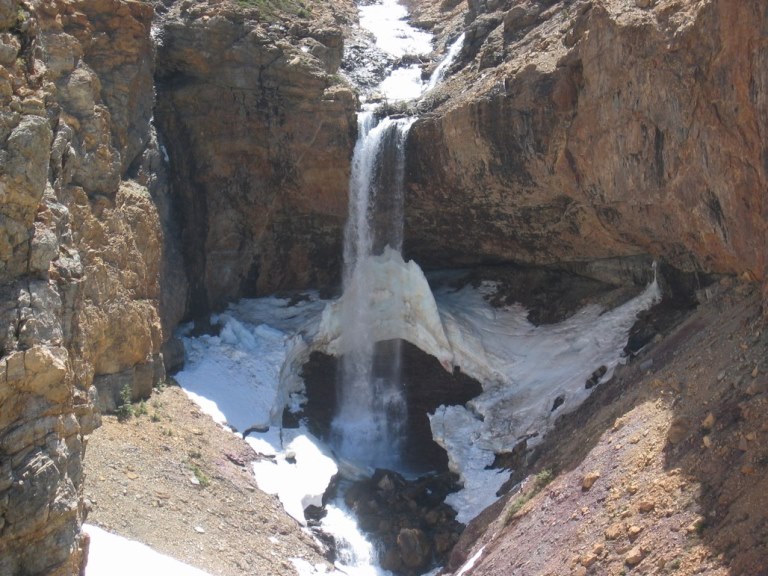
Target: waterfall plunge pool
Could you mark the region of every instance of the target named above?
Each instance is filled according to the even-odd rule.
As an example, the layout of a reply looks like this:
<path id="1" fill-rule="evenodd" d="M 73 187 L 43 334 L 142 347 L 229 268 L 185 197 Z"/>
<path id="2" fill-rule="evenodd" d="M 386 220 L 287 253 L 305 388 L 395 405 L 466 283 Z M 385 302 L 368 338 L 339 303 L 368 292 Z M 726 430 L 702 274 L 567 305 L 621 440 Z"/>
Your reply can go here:
<path id="1" fill-rule="evenodd" d="M 574 410 L 593 389 L 585 384 L 603 367 L 599 381 L 607 380 L 618 363 L 637 314 L 659 299 L 658 286 L 654 281 L 635 297 L 610 310 L 595 304 L 579 309 L 561 322 L 536 326 L 527 320 L 527 311 L 519 304 L 492 306 L 498 284 L 491 282 L 458 283 L 443 276 L 433 292 L 416 266 L 391 253 L 382 265 L 409 268 L 420 275 L 411 283 L 420 287 L 411 291 L 409 313 L 396 319 L 378 318 L 372 328 L 377 340 L 388 341 L 394 334 L 421 347 L 431 346 L 431 366 L 423 367 L 425 353 L 414 352 L 423 371 L 411 383 L 408 368 L 405 379 L 408 388 L 439 375 L 450 383 L 453 370 L 445 371 L 445 358 L 464 375 L 479 382 L 483 390 L 466 404 L 440 396 L 432 397 L 429 408 L 416 410 L 423 418 L 428 412 L 431 448 L 414 448 L 412 455 L 425 454 L 423 467 L 442 466 L 438 452 L 464 488 L 446 497 L 464 524 L 496 499 L 496 492 L 510 474 L 491 468 L 496 455 L 510 452 L 523 436 L 531 448 L 565 411 Z M 308 293 L 297 299 L 272 297 L 240 301 L 210 319 L 218 333 L 192 337 L 190 326 L 183 338 L 187 356 L 186 368 L 175 377 L 191 398 L 220 423 L 241 432 L 253 430 L 246 439 L 261 459 L 254 464 L 254 472 L 262 489 L 277 494 L 288 512 L 306 526 L 305 512 L 326 505 L 327 515 L 320 522 L 320 529 L 331 532 L 354 526 L 342 498 L 329 501 L 327 491 L 337 475 L 357 479 L 375 474 L 363 466 L 336 458 L 331 447 L 321 438 L 333 411 L 313 406 L 329 388 L 333 375 L 318 378 L 309 374 L 318 368 L 318 356 L 330 371 L 341 342 L 334 330 L 338 300 L 323 300 L 315 293 Z M 375 547 L 360 553 L 345 552 L 337 557 L 341 569 L 351 574 L 386 574 L 372 562 Z M 337 541 L 362 543 L 366 539 L 359 534 L 338 536 Z M 293 414 L 291 427 L 283 426 L 283 413 Z M 406 363 L 414 347 L 406 343 Z M 385 484 L 398 480 L 378 478 Z M 439 328 L 443 335 L 429 333 Z"/>

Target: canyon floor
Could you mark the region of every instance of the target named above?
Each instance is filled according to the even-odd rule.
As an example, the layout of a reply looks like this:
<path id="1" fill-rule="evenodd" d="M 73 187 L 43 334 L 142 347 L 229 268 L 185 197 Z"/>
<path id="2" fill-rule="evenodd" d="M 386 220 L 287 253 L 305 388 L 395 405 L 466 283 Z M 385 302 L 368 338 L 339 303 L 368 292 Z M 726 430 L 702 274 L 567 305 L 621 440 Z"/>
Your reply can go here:
<path id="1" fill-rule="evenodd" d="M 301 558 L 313 564 L 325 564 L 318 546 L 283 509 L 277 498 L 258 491 L 249 465 L 258 455 L 238 436 L 225 430 L 201 412 L 178 386 L 168 386 L 155 392 L 147 402 L 134 405 L 135 415 L 121 421 L 115 416 L 104 416 L 102 426 L 93 433 L 87 446 L 85 494 L 92 506 L 87 521 L 125 537 L 142 542 L 163 553 L 215 575 L 232 576 L 255 574 L 266 576 L 285 576 L 297 573 L 290 559 Z"/>
<path id="2" fill-rule="evenodd" d="M 696 574 L 757 576 L 768 573 L 768 431 L 764 416 L 768 407 L 768 328 L 761 318 L 759 291 L 752 285 L 727 279 L 702 293 L 703 303 L 674 328 L 665 330 L 638 358 L 618 371 L 611 382 L 599 386 L 582 408 L 561 418 L 556 428 L 529 457 L 527 469 L 516 472 L 516 479 L 529 475 L 521 491 L 512 491 L 470 524 L 453 554 L 450 567 L 455 571 L 482 548 L 471 574 L 532 576 L 550 574 Z M 92 505 L 89 521 L 215 574 L 283 575 L 296 573 L 289 559 L 302 557 L 313 563 L 323 562 L 319 549 L 282 510 L 277 500 L 258 491 L 249 471 L 249 462 L 258 457 L 239 437 L 221 429 L 200 412 L 178 387 L 170 386 L 157 392 L 145 403 L 146 413 L 123 421 L 108 415 L 87 444 L 85 493 Z"/>

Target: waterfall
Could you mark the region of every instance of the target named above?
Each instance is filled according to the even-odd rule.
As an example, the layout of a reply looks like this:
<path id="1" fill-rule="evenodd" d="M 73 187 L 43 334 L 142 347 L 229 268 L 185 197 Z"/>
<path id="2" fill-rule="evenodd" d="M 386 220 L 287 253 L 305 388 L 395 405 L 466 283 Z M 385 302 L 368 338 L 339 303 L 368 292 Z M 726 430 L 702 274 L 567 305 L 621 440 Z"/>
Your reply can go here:
<path id="1" fill-rule="evenodd" d="M 396 119 L 386 118 L 377 124 L 371 111 L 362 111 L 358 119 L 358 140 L 354 151 L 350 184 L 349 215 L 344 238 L 344 302 L 342 310 L 342 342 L 346 352 L 342 358 L 338 390 L 338 409 L 332 425 L 332 441 L 341 456 L 363 464 L 382 467 L 398 468 L 407 410 L 400 377 L 401 353 L 399 341 L 375 342 L 371 335 L 371 324 L 377 320 L 371 316 L 372 303 L 377 296 L 371 272 L 371 257 L 389 249 L 398 252 L 402 249 L 403 231 L 403 212 L 404 148 L 408 130 L 413 122 L 411 118 Z"/>
<path id="2" fill-rule="evenodd" d="M 399 317 L 401 311 L 391 307 L 406 306 L 393 295 L 403 293 L 398 287 L 399 278 L 387 278 L 388 284 L 374 281 L 378 270 L 372 258 L 401 253 L 403 238 L 405 141 L 415 118 L 388 118 L 378 121 L 374 109 L 368 108 L 358 113 L 358 138 L 353 155 L 349 197 L 349 213 L 344 240 L 343 298 L 341 312 L 341 348 L 344 352 L 341 359 L 337 389 L 337 411 L 331 426 L 331 441 L 340 456 L 364 465 L 399 469 L 401 449 L 404 439 L 407 410 L 401 379 L 401 349 L 399 340 L 376 342 L 371 330 L 381 319 L 374 315 L 375 304 L 386 304 L 392 317 Z M 375 36 L 377 48 L 395 59 L 407 54 L 422 55 L 431 51 L 431 35 L 414 29 L 404 21 L 408 11 L 395 0 L 383 0 L 360 7 L 360 23 Z M 379 95 L 390 101 L 413 101 L 440 81 L 460 50 L 463 40 L 462 34 L 454 43 L 427 83 L 421 82 L 421 69 L 417 64 L 394 70 L 375 88 Z"/>
<path id="3" fill-rule="evenodd" d="M 463 45 L 465 37 L 465 33 L 461 33 L 457 38 L 450 46 L 446 55 L 437 66 L 431 75 L 426 88 L 426 91 L 433 89 L 444 77 L 446 73 L 457 57 Z"/>

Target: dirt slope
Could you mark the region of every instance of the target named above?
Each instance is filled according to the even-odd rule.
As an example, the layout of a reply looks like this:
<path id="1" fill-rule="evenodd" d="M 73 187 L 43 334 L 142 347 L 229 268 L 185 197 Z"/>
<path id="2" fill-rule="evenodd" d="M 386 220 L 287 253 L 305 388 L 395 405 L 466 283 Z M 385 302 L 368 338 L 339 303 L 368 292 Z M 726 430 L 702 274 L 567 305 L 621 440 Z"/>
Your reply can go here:
<path id="1" fill-rule="evenodd" d="M 547 575 L 694 574 L 758 576 L 768 573 L 768 399 L 766 352 L 768 333 L 760 317 L 760 295 L 757 286 L 726 281 L 703 294 L 711 298 L 671 333 L 656 343 L 650 351 L 619 372 L 613 381 L 601 387 L 579 411 L 563 418 L 558 426 L 531 458 L 530 476 L 518 490 L 488 510 L 467 529 L 452 558 L 451 569 L 456 571 L 483 546 L 483 552 L 467 575 Z"/>
<path id="2" fill-rule="evenodd" d="M 302 558 L 314 564 L 324 562 L 317 546 L 284 511 L 278 500 L 257 490 L 249 465 L 257 456 L 242 439 L 216 425 L 208 416 L 201 414 L 179 387 L 170 387 L 156 392 L 146 404 L 147 413 L 121 422 L 114 416 L 104 416 L 102 426 L 90 437 L 85 458 L 85 494 L 92 507 L 87 521 L 126 537 L 148 544 L 157 550 L 216 575 L 237 575 L 281 576 L 297 574 L 289 559 Z"/>

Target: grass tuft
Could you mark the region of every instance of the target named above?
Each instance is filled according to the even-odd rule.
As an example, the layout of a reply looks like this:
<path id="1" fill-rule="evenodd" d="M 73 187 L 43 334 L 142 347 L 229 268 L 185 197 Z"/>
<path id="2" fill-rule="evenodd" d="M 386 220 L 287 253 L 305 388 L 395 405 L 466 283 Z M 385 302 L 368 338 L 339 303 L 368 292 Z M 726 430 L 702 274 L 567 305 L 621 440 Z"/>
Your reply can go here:
<path id="1" fill-rule="evenodd" d="M 554 479 L 554 473 L 550 469 L 546 469 L 539 472 L 533 479 L 533 485 L 530 490 L 514 499 L 505 509 L 505 524 L 509 524 L 517 513 L 535 496 Z"/>

